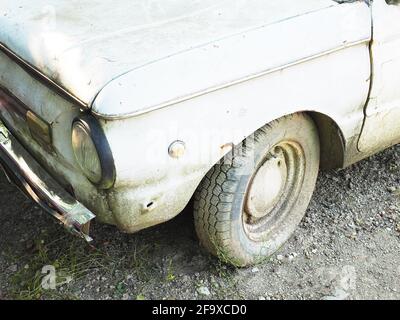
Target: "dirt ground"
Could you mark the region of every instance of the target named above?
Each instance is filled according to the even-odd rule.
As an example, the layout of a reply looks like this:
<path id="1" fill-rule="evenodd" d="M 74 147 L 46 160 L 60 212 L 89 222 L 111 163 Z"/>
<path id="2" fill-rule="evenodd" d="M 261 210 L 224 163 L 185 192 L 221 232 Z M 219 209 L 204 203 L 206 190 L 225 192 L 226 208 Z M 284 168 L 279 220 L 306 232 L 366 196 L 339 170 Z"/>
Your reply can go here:
<path id="1" fill-rule="evenodd" d="M 191 211 L 188 207 L 178 218 L 166 224 L 132 235 L 122 234 L 113 227 L 95 224 L 92 233 L 96 241 L 96 249 L 88 247 L 84 242 L 69 235 L 53 219 L 24 197 L 0 175 L 0 297 L 4 299 L 16 298 L 21 299 L 225 299 L 229 298 L 266 300 L 273 299 L 400 299 L 400 145 L 342 171 L 321 172 L 317 188 L 306 217 L 292 239 L 270 261 L 256 267 L 245 269 L 235 269 L 224 265 L 203 251 L 199 246 L 194 231 Z M 57 277 L 55 290 L 42 285 L 42 280 L 49 268 L 54 268 Z"/>

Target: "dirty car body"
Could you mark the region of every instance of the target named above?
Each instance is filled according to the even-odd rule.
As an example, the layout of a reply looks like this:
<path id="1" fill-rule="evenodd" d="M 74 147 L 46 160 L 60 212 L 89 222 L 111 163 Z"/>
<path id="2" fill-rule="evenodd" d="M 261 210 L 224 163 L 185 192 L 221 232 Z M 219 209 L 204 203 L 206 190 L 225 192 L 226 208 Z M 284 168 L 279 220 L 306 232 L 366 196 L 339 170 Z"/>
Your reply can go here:
<path id="1" fill-rule="evenodd" d="M 93 217 L 131 233 L 169 220 L 183 210 L 210 169 L 244 140 L 271 121 L 299 113 L 308 114 L 318 129 L 321 165 L 326 168 L 344 167 L 400 141 L 400 77 L 400 4 L 396 1 L 354 1 L 310 0 L 219 0 L 115 1 L 111 4 L 102 0 L 73 2 L 61 0 L 2 0 L 0 6 L 0 128 L 2 164 L 9 176 L 18 169 L 18 174 L 11 179 L 30 189 L 28 193 L 81 235 L 88 233 L 85 227 Z M 63 201 L 78 208 L 69 216 Z M 85 150 L 95 151 L 89 156 L 85 155 Z"/>

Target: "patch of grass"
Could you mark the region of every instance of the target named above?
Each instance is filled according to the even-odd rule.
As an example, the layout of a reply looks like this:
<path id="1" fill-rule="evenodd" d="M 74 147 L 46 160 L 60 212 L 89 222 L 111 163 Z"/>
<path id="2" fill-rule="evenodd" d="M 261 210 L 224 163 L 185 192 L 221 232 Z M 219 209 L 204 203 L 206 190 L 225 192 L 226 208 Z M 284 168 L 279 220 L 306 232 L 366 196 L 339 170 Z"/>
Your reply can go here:
<path id="1" fill-rule="evenodd" d="M 65 292 L 59 290 L 62 286 L 66 286 L 81 279 L 93 270 L 106 269 L 109 264 L 107 260 L 107 256 L 100 251 L 89 247 L 79 239 L 75 239 L 68 235 L 59 239 L 47 242 L 41 237 L 35 240 L 31 249 L 31 252 L 24 256 L 19 258 L 17 262 L 20 267 L 10 278 L 11 289 L 10 294 L 11 298 L 28 300 L 31 299 L 79 299 L 75 295 Z M 54 269 L 56 277 L 49 278 Z"/>
<path id="2" fill-rule="evenodd" d="M 151 272 L 153 268 L 151 261 L 151 249 L 152 249 L 151 245 L 146 245 L 140 244 L 140 246 L 136 240 L 132 248 L 130 248 L 129 252 L 126 252 L 126 269 L 133 270 L 138 279 L 146 282 L 151 280 Z"/>
<path id="3" fill-rule="evenodd" d="M 140 294 L 136 296 L 136 300 L 138 300 L 142 301 L 146 300 L 146 297 L 142 294 Z"/>
<path id="4" fill-rule="evenodd" d="M 172 264 L 172 260 L 170 259 L 168 263 L 166 279 L 166 281 L 171 282 L 175 280 L 176 276 L 175 276 Z"/>
<path id="5" fill-rule="evenodd" d="M 115 287 L 115 296 L 120 299 L 126 292 L 127 294 L 127 289 L 125 283 L 123 282 L 118 282 L 116 286 Z"/>

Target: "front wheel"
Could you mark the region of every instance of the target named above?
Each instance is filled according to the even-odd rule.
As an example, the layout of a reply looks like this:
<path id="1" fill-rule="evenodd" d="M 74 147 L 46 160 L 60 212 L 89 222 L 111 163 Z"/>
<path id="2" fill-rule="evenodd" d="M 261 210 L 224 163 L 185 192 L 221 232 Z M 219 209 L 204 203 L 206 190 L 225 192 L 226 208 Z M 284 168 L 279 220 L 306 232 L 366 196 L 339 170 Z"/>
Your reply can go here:
<path id="1" fill-rule="evenodd" d="M 311 118 L 304 114 L 295 114 L 273 121 L 245 140 L 220 162 L 212 168 L 201 183 L 195 195 L 194 211 L 196 231 L 203 246 L 224 261 L 237 266 L 244 266 L 257 263 L 273 254 L 288 240 L 304 216 L 314 189 L 319 169 L 319 139 L 316 127 Z"/>

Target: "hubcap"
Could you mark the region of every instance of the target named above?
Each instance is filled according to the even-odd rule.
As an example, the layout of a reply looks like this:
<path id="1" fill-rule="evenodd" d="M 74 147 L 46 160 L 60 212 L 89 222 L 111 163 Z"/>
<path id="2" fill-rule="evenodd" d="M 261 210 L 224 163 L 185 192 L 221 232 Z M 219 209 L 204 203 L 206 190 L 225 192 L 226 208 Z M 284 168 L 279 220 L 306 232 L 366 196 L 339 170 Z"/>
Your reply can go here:
<path id="1" fill-rule="evenodd" d="M 248 195 L 248 199 L 246 203 L 247 207 L 247 212 L 254 218 L 262 218 L 268 212 L 272 210 L 279 200 L 285 185 L 285 182 L 287 178 L 287 172 L 286 163 L 282 153 L 281 152 L 277 155 L 275 154 L 269 157 L 259 169 L 251 184 Z"/>
<path id="2" fill-rule="evenodd" d="M 304 157 L 304 153 L 299 143 L 286 141 L 278 144 L 272 148 L 264 158 L 261 164 L 255 172 L 248 185 L 243 217 L 245 229 L 247 236 L 255 241 L 262 241 L 289 216 L 291 210 L 298 197 L 304 177 L 305 162 Z"/>

